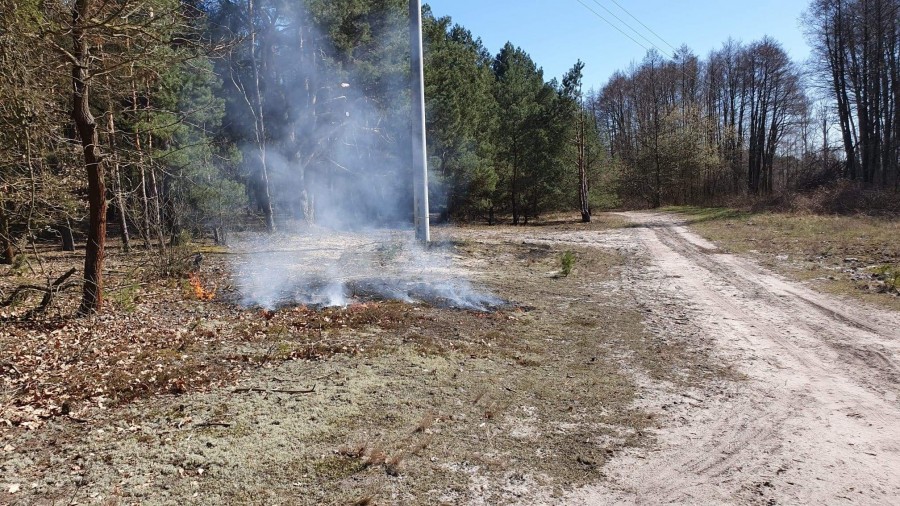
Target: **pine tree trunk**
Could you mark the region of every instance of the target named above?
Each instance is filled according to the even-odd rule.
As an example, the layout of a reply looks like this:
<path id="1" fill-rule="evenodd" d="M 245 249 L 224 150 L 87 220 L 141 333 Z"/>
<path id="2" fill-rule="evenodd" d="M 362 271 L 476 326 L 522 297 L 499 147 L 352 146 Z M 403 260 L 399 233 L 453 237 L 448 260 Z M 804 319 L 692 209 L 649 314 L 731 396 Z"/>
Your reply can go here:
<path id="1" fill-rule="evenodd" d="M 149 170 L 149 199 L 151 207 L 151 219 L 152 225 L 155 230 L 158 243 L 159 254 L 165 256 L 167 247 L 166 235 L 164 231 L 162 208 L 159 190 L 160 187 L 157 181 L 156 172 L 152 163 L 153 145 L 153 136 L 151 132 L 147 132 L 146 149 L 149 156 L 150 163 L 148 168 Z M 151 96 L 151 86 L 149 81 L 146 81 L 146 119 L 148 124 L 152 123 L 150 98 Z"/>
<path id="2" fill-rule="evenodd" d="M 586 166 L 586 131 L 583 104 L 582 106 L 580 116 L 578 148 L 579 191 L 579 196 L 582 219 L 583 224 L 591 222 L 591 214 L 589 202 L 588 182 Z"/>
<path id="3" fill-rule="evenodd" d="M 155 229 L 158 243 L 158 247 L 160 254 L 166 254 L 167 243 L 162 220 L 162 211 L 159 193 L 159 188 L 156 176 L 156 172 L 151 164 L 149 168 L 150 180 L 149 179 L 150 199 L 153 225 Z"/>
<path id="4" fill-rule="evenodd" d="M 112 156 L 113 185 L 113 197 L 115 200 L 118 213 L 123 252 L 128 253 L 131 249 L 130 237 L 128 228 L 125 204 L 122 188 L 121 177 L 121 170 L 117 156 Z M 116 149 L 115 134 L 115 125 L 112 105 L 110 102 L 107 125 L 107 135 L 110 152 L 114 154 Z M 107 76 L 107 86 L 109 86 L 109 80 Z"/>
<path id="5" fill-rule="evenodd" d="M 72 11 L 73 19 L 72 24 L 73 56 L 75 60 L 72 70 L 73 94 L 73 105 L 72 118 L 81 139 L 88 181 L 89 222 L 84 271 L 84 282 L 82 298 L 78 314 L 87 315 L 100 311 L 103 303 L 103 267 L 106 231 L 106 207 L 104 173 L 104 161 L 99 148 L 99 138 L 96 121 L 90 110 L 89 61 L 89 43 L 85 33 L 84 25 L 89 23 L 89 12 L 92 0 L 75 0 Z"/>
<path id="6" fill-rule="evenodd" d="M 121 237 L 123 244 L 123 252 L 128 254 L 131 250 L 130 234 L 128 228 L 126 205 L 123 193 L 121 178 L 121 168 L 117 162 L 113 166 L 114 176 L 114 182 L 115 186 L 114 191 L 115 198 L 119 213 L 120 231 Z"/>
<path id="7" fill-rule="evenodd" d="M 112 198 L 114 199 L 118 217 L 123 253 L 129 253 L 131 248 L 130 239 L 128 230 L 126 213 L 121 180 L 121 170 L 118 157 L 116 153 L 115 123 L 114 118 L 115 111 L 114 100 L 110 94 L 107 105 L 108 110 L 107 117 L 107 139 L 109 152 L 111 153 L 110 161 L 112 166 Z M 106 87 L 109 91 L 112 89 L 110 77 L 108 73 L 105 78 Z"/>
<path id="8" fill-rule="evenodd" d="M 147 189 L 148 183 L 146 175 L 146 169 L 143 163 L 143 160 L 139 160 L 141 180 L 141 204 L 142 210 L 141 232 L 145 249 L 150 250 L 152 246 L 151 235 L 151 224 L 149 198 Z"/>
<path id="9" fill-rule="evenodd" d="M 511 190 L 510 194 L 511 198 L 511 206 L 513 218 L 513 225 L 518 225 L 520 220 L 519 211 L 519 197 L 518 193 L 519 185 L 518 179 L 519 175 L 518 160 L 518 149 L 514 145 L 514 152 L 512 172 Z"/>

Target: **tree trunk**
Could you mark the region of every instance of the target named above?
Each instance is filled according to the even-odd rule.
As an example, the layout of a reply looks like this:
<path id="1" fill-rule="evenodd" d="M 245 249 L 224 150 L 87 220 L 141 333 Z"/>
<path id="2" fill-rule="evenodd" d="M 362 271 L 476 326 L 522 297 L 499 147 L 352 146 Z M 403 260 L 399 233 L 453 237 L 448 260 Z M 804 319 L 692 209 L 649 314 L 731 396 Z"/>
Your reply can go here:
<path id="1" fill-rule="evenodd" d="M 118 157 L 116 153 L 116 146 L 114 113 L 115 109 L 112 95 L 109 95 L 107 105 L 107 130 L 106 134 L 107 138 L 109 152 L 111 153 L 110 161 L 112 166 L 112 198 L 114 198 L 120 230 L 119 230 L 122 243 L 122 248 L 124 253 L 130 252 L 131 246 L 127 223 L 127 218 L 121 180 L 121 170 Z M 106 88 L 112 90 L 110 75 L 108 73 L 105 78 Z"/>
<path id="2" fill-rule="evenodd" d="M 0 264 L 12 264 L 15 259 L 15 251 L 13 247 L 13 242 L 10 234 L 9 221 L 5 200 L 0 199 Z"/>
<path id="3" fill-rule="evenodd" d="M 62 251 L 67 252 L 75 252 L 75 243 L 73 233 L 67 219 L 67 225 L 59 227 L 59 232 L 61 237 L 62 247 Z"/>
<path id="4" fill-rule="evenodd" d="M 656 209 L 662 206 L 661 196 L 662 192 L 661 162 L 659 142 L 660 132 L 659 110 L 657 106 L 654 116 L 654 185 L 652 199 L 652 208 Z"/>
<path id="5" fill-rule="evenodd" d="M 511 187 L 510 198 L 511 196 L 511 208 L 513 216 L 513 225 L 518 225 L 520 220 L 519 211 L 519 196 L 518 194 L 519 184 L 518 180 L 519 176 L 519 169 L 518 164 L 519 154 L 517 140 L 513 139 L 513 161 Z"/>
<path id="6" fill-rule="evenodd" d="M 158 243 L 158 247 L 160 254 L 165 255 L 167 246 L 166 236 L 164 232 L 161 201 L 159 193 L 159 187 L 156 176 L 156 172 L 152 164 L 149 168 L 150 177 L 149 182 L 152 219 L 155 230 Z M 148 142 L 148 149 L 150 147 Z"/>
<path id="7" fill-rule="evenodd" d="M 583 224 L 591 222 L 591 214 L 589 202 L 588 181 L 586 163 L 586 137 L 585 114 L 583 103 L 580 111 L 578 149 L 579 190 L 579 196 L 582 219 Z"/>
<path id="8" fill-rule="evenodd" d="M 113 197 L 115 201 L 118 213 L 123 252 L 128 253 L 131 249 L 130 237 L 128 229 L 125 202 L 123 195 L 121 179 L 121 169 L 119 165 L 118 157 L 112 156 L 113 185 Z M 115 153 L 116 144 L 115 139 L 115 125 L 112 105 L 111 103 L 108 114 L 107 129 L 107 135 L 109 148 L 111 153 Z"/>
<path id="9" fill-rule="evenodd" d="M 151 233 L 151 223 L 149 199 L 148 190 L 147 192 L 148 183 L 146 175 L 146 168 L 143 163 L 142 157 L 139 157 L 140 172 L 141 178 L 141 202 L 142 210 L 141 233 L 144 243 L 145 249 L 150 250 L 152 246 Z M 140 150 L 139 145 L 137 150 Z"/>
<path id="10" fill-rule="evenodd" d="M 146 149 L 148 154 L 149 166 L 149 194 L 153 227 L 156 233 L 159 253 L 164 256 L 166 252 L 167 243 L 164 229 L 161 200 L 160 195 L 160 186 L 157 181 L 155 169 L 153 163 L 153 135 L 151 131 L 147 131 Z M 151 86 L 149 80 L 145 82 L 146 90 L 146 118 L 148 125 L 152 123 L 150 98 L 151 100 Z"/>
<path id="11" fill-rule="evenodd" d="M 514 163 L 513 171 L 513 175 L 511 187 L 511 202 L 513 221 L 513 225 L 518 225 L 520 220 L 518 202 L 518 168 Z"/>
<path id="12" fill-rule="evenodd" d="M 120 225 L 120 229 L 121 239 L 123 243 L 123 252 L 128 254 L 131 250 L 130 234 L 128 228 L 128 222 L 126 204 L 121 179 L 121 168 L 117 162 L 113 166 L 114 186 L 114 195 L 118 209 L 118 214 Z"/>
<path id="13" fill-rule="evenodd" d="M 89 11 L 93 0 L 75 0 L 72 11 L 73 18 L 72 25 L 73 54 L 74 60 L 72 70 L 73 94 L 73 105 L 72 118 L 81 139 L 88 181 L 89 221 L 85 261 L 83 294 L 78 314 L 87 315 L 100 311 L 103 303 L 103 267 L 106 231 L 106 207 L 104 173 L 104 160 L 99 147 L 99 138 L 96 121 L 90 110 L 89 61 L 89 42 L 85 32 L 85 25 L 90 22 Z"/>
<path id="14" fill-rule="evenodd" d="M 254 16 L 254 5 L 253 0 L 247 0 L 250 22 L 250 36 L 251 40 L 250 49 L 251 60 L 254 76 L 255 108 L 254 112 L 255 120 L 255 130 L 260 166 L 260 182 L 262 186 L 258 196 L 263 210 L 267 230 L 270 234 L 275 232 L 274 212 L 272 204 L 267 162 L 267 138 L 258 58 L 256 54 L 257 38 Z"/>
<path id="15" fill-rule="evenodd" d="M 145 249 L 150 250 L 152 246 L 150 229 L 151 229 L 149 198 L 147 190 L 147 180 L 143 154 L 142 143 L 140 132 L 136 130 L 134 133 L 134 144 L 138 157 L 138 165 L 140 172 L 140 183 L 141 219 L 139 222 L 139 226 Z M 136 120 L 139 112 L 137 87 L 134 72 L 134 66 L 132 64 L 129 77 L 131 81 L 132 103 L 132 112 Z"/>

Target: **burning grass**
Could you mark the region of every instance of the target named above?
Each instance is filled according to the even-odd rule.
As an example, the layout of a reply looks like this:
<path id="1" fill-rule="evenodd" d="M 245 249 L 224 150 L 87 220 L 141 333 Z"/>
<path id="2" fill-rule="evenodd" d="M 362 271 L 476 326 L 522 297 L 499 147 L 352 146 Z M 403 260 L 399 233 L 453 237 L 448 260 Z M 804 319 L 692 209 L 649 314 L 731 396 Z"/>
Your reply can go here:
<path id="1" fill-rule="evenodd" d="M 453 252 L 447 247 L 421 247 L 410 234 L 380 231 L 365 233 L 334 233 L 296 237 L 271 239 L 270 250 L 255 252 L 256 243 L 248 241 L 241 248 L 243 253 L 232 258 L 239 289 L 233 295 L 234 301 L 249 307 L 280 309 L 300 304 L 315 307 L 343 307 L 357 303 L 376 301 L 395 301 L 424 304 L 436 307 L 481 311 L 492 311 L 507 304 L 468 280 L 468 273 L 454 265 Z"/>
<path id="2" fill-rule="evenodd" d="M 210 289 L 205 288 L 199 274 L 195 272 L 191 272 L 188 276 L 189 283 L 194 295 L 198 300 L 205 301 L 210 301 L 216 298 L 216 287 L 215 283 Z"/>
<path id="3" fill-rule="evenodd" d="M 422 305 L 440 308 L 489 313 L 515 307 L 513 304 L 492 295 L 475 291 L 466 283 L 461 283 L 457 280 L 430 281 L 374 278 L 358 279 L 342 281 L 337 287 L 334 279 L 303 278 L 295 280 L 280 290 L 265 307 L 246 299 L 243 294 L 235 293 L 230 299 L 236 301 L 249 308 L 258 308 L 262 311 L 289 310 L 298 306 L 315 310 L 322 310 L 350 308 L 366 308 L 372 305 L 397 302 L 405 304 Z"/>

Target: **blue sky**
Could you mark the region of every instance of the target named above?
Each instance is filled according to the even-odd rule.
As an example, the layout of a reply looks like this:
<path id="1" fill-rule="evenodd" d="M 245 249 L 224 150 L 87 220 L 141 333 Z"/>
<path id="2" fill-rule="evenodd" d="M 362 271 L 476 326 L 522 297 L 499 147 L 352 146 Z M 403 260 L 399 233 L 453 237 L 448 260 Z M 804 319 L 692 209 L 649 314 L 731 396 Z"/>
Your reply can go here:
<path id="1" fill-rule="evenodd" d="M 491 52 L 496 53 L 507 40 L 526 50 L 545 72 L 545 78 L 560 77 L 580 58 L 585 64 L 585 89 L 601 87 L 615 70 L 627 68 L 631 62 L 641 60 L 647 51 L 607 24 L 576 0 L 422 0 L 430 5 L 435 16 L 449 16 L 481 38 Z M 652 47 L 649 43 L 626 27 L 600 6 L 606 7 L 661 48 L 669 51 L 669 46 L 656 38 L 625 12 L 616 6 L 617 2 L 671 45 L 677 47 L 685 43 L 698 55 L 705 56 L 710 50 L 719 47 L 729 36 L 747 43 L 767 35 L 779 40 L 794 59 L 801 62 L 808 58 L 809 49 L 797 20 L 811 2 L 804 0 L 580 0 L 586 5 L 615 24 L 643 45 Z"/>

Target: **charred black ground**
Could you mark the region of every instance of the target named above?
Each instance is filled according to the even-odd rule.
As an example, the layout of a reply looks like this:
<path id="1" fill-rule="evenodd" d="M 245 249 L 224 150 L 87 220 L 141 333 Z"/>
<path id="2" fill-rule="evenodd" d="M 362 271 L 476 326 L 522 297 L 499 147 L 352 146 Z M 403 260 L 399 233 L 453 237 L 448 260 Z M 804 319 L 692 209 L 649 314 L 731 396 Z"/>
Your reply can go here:
<path id="1" fill-rule="evenodd" d="M 492 313 L 521 307 L 515 303 L 486 293 L 481 293 L 472 289 L 467 283 L 459 283 L 449 280 L 437 284 L 427 281 L 372 278 L 341 281 L 319 277 L 310 277 L 297 280 L 288 288 L 281 291 L 271 306 L 263 309 L 282 309 L 303 305 L 317 309 L 345 306 L 370 302 L 397 301 L 412 304 L 423 304 L 440 309 L 455 309 L 487 313 Z M 240 292 L 223 295 L 224 301 L 236 303 L 244 307 L 263 307 L 258 304 L 248 303 Z"/>

